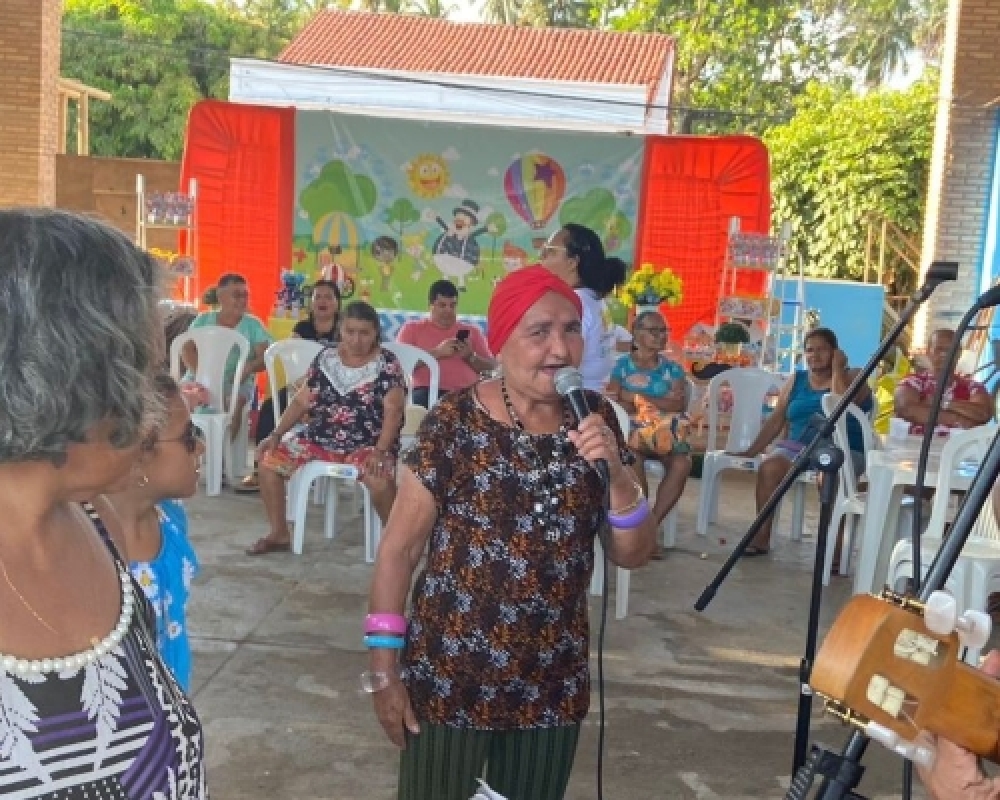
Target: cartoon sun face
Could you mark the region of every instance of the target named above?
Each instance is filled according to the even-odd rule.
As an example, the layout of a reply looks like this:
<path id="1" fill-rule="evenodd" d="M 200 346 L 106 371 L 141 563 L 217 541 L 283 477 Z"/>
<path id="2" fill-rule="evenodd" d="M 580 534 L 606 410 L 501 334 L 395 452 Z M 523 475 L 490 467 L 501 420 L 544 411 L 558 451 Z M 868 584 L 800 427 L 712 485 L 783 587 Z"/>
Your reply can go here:
<path id="1" fill-rule="evenodd" d="M 447 163 L 440 155 L 424 153 L 413 159 L 407 169 L 407 174 L 411 191 L 417 197 L 428 199 L 442 196 L 450 183 L 450 175 Z"/>

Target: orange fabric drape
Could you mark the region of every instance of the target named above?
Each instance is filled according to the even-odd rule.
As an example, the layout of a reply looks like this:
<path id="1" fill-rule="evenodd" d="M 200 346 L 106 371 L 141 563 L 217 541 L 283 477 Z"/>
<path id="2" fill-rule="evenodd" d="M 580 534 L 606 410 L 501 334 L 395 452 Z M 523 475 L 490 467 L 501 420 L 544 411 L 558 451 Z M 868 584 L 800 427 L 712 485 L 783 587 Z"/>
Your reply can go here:
<path id="1" fill-rule="evenodd" d="M 763 144 L 753 136 L 649 136 L 646 140 L 636 256 L 636 265 L 648 262 L 669 267 L 683 279 L 683 301 L 679 307 L 665 307 L 675 338 L 681 338 L 692 325 L 699 322 L 714 323 L 729 223 L 732 217 L 740 217 L 743 232 L 768 233 L 770 226 L 771 207 L 768 154 Z M 762 289 L 764 276 L 742 275 L 738 287 L 741 291 L 753 292 Z"/>
<path id="2" fill-rule="evenodd" d="M 234 271 L 245 276 L 251 289 L 250 311 L 267 323 L 280 283 L 280 269 L 288 267 L 292 250 L 295 126 L 295 110 L 252 106 L 216 101 L 202 101 L 191 110 L 182 165 L 181 186 L 186 188 L 191 178 L 197 179 L 198 278 L 201 292 L 215 284 L 221 274 Z"/>

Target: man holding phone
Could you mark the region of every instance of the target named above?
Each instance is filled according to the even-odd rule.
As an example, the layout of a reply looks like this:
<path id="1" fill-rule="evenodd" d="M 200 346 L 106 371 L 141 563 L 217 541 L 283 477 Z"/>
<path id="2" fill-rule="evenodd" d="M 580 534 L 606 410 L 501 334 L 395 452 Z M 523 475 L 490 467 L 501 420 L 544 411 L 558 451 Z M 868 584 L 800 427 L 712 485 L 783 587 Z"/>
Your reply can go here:
<path id="1" fill-rule="evenodd" d="M 425 320 L 415 320 L 405 323 L 397 336 L 397 341 L 423 349 L 438 360 L 440 367 L 440 394 L 463 389 L 479 381 L 480 373 L 493 370 L 495 363 L 484 336 L 478 328 L 457 322 L 458 289 L 450 280 L 438 280 L 431 285 L 428 292 L 429 314 Z M 421 365 L 415 370 L 410 402 L 428 407 L 429 371 Z"/>

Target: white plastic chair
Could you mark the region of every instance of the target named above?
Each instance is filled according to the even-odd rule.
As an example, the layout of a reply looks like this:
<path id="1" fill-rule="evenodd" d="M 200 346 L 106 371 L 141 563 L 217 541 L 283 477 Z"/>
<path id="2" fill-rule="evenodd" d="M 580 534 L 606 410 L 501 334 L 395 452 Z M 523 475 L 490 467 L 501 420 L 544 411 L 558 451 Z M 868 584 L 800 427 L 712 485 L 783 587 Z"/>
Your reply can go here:
<path id="1" fill-rule="evenodd" d="M 761 456 L 750 458 L 729 454 L 746 450 L 758 435 L 763 423 L 763 409 L 768 393 L 774 389 L 780 390 L 784 377 L 757 368 L 734 368 L 716 375 L 710 382 L 708 392 L 709 414 L 709 444 L 716 441 L 719 425 L 719 400 L 722 387 L 728 384 L 731 388 L 733 401 L 729 432 L 724 450 L 707 451 L 704 459 L 696 529 L 699 535 L 707 535 L 708 525 L 717 518 L 719 475 L 726 470 L 756 472 L 761 462 Z"/>
<path id="2" fill-rule="evenodd" d="M 878 448 L 869 416 L 856 405 L 852 403 L 837 423 L 834 434 L 835 444 L 843 451 L 845 458 L 840 473 L 837 496 L 830 524 L 825 560 L 823 581 L 825 585 L 829 584 L 837 537 L 842 521 L 849 517 L 844 528 L 839 574 L 846 576 L 849 572 L 857 525 L 864 515 L 868 493 L 857 488 L 862 475 L 856 474 L 850 454 L 850 445 L 848 435 L 848 419 L 854 419 L 862 431 L 864 453 L 866 460 L 869 453 Z M 840 396 L 828 393 L 821 399 L 824 415 L 830 415 L 840 400 Z M 899 530 L 909 531 L 911 516 L 901 513 Z M 906 510 L 912 510 L 912 498 L 907 498 Z"/>
<path id="3" fill-rule="evenodd" d="M 213 496 L 220 495 L 224 467 L 231 484 L 245 475 L 248 447 L 248 435 L 245 420 L 241 420 L 240 430 L 235 442 L 231 441 L 228 433 L 236 403 L 242 373 L 249 355 L 249 342 L 243 335 L 222 325 L 190 329 L 177 337 L 170 346 L 171 375 L 180 382 L 184 371 L 181 360 L 181 352 L 186 342 L 192 342 L 197 350 L 198 364 L 194 379 L 208 389 L 212 413 L 195 411 L 191 413 L 192 422 L 203 432 L 206 442 L 206 495 Z M 226 363 L 234 347 L 238 352 L 238 360 L 230 387 L 223 384 Z"/>
<path id="4" fill-rule="evenodd" d="M 627 614 L 630 585 L 630 570 L 620 567 L 616 567 L 616 607 L 615 615 L 616 619 L 623 619 Z M 595 558 L 590 589 L 591 594 L 598 595 L 602 593 L 604 584 L 604 564 L 603 547 L 598 537 L 595 541 Z M 663 547 L 674 547 L 676 543 L 676 531 L 677 523 L 675 506 L 663 522 Z M 629 415 L 620 404 L 608 397 L 609 402 L 615 410 L 619 425 L 626 440 L 630 427 Z M 663 474 L 662 466 L 657 462 L 646 461 L 648 467 L 652 463 L 659 467 L 661 478 Z"/>
<path id="5" fill-rule="evenodd" d="M 305 375 L 318 353 L 323 350 L 324 346 L 311 340 L 292 338 L 276 342 L 269 346 L 265 353 L 265 368 L 268 376 L 270 392 L 274 410 L 275 423 L 279 420 L 284 410 L 281 405 L 280 390 L 297 382 Z M 280 383 L 281 372 L 284 376 L 284 384 Z"/>
<path id="6" fill-rule="evenodd" d="M 421 363 L 428 368 L 430 375 L 428 391 L 428 410 L 438 401 L 440 384 L 440 366 L 438 360 L 428 352 L 412 345 L 396 342 L 387 342 L 382 344 L 383 348 L 395 354 L 407 378 L 407 386 L 412 388 L 414 371 Z"/>
<path id="7" fill-rule="evenodd" d="M 988 502 L 981 510 L 972 532 L 962 551 L 946 587 L 956 599 L 960 611 L 971 609 L 987 612 L 990 593 L 1000 591 L 1000 528 L 994 515 L 992 502 Z M 942 450 L 931 514 L 927 527 L 921 537 L 921 573 L 925 575 L 942 542 L 946 525 L 952 485 L 956 471 L 961 470 L 971 476 L 977 470 L 998 430 L 996 425 L 992 424 L 951 433 Z M 889 567 L 889 585 L 895 588 L 902 579 L 912 577 L 912 542 L 905 537 L 894 546 Z M 978 663 L 979 651 L 970 649 L 965 660 L 973 664 Z"/>
<path id="8" fill-rule="evenodd" d="M 316 356 L 324 349 L 324 345 L 311 340 L 296 338 L 289 338 L 271 344 L 265 353 L 265 368 L 267 373 L 275 423 L 276 427 L 284 411 L 281 400 L 280 390 L 297 382 L 306 374 Z M 315 484 L 314 503 L 318 505 L 322 504 L 326 496 L 326 484 L 322 481 Z M 288 520 L 294 520 L 290 502 L 286 507 Z M 289 497 L 293 496 L 290 490 Z"/>

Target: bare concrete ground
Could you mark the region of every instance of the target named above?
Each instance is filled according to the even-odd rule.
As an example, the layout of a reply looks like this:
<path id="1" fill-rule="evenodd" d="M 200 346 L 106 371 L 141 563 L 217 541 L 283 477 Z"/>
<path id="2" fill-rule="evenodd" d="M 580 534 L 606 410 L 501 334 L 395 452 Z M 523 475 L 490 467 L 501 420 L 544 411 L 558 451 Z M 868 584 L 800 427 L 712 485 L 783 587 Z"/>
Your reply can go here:
<path id="1" fill-rule="evenodd" d="M 816 517 L 813 498 L 807 517 L 807 538 L 797 543 L 787 537 L 787 515 L 770 557 L 749 559 L 738 566 L 704 614 L 692 606 L 753 517 L 752 484 L 743 477 L 725 478 L 719 523 L 706 538 L 692 533 L 700 482 L 692 479 L 682 500 L 678 546 L 665 560 L 633 573 L 629 618 L 614 620 L 612 596 L 605 647 L 607 724 L 604 798 L 780 798 L 789 781 L 798 694 L 798 666 L 804 645 Z M 388 800 L 395 797 L 396 754 L 375 721 L 368 698 L 358 692 L 358 676 L 368 665 L 360 634 L 371 567 L 363 562 L 360 521 L 347 502 L 336 539 L 323 539 L 321 514 L 312 511 L 304 556 L 246 557 L 243 549 L 267 531 L 259 497 L 225 494 L 218 498 L 199 497 L 190 502 L 193 538 L 203 564 L 190 611 L 195 651 L 194 700 L 206 726 L 212 796 L 218 800 L 280 797 L 289 800 Z M 596 799 L 597 698 L 595 691 L 568 794 L 570 800 Z M 872 746 L 865 761 L 869 771 L 861 788 L 866 797 L 898 797 L 901 762 Z M 850 592 L 850 581 L 838 577 L 824 593 L 823 626 L 827 627 Z M 816 712 L 813 716 L 813 737 L 840 748 L 847 730 Z M 596 642 L 599 599 L 591 603 Z"/>

